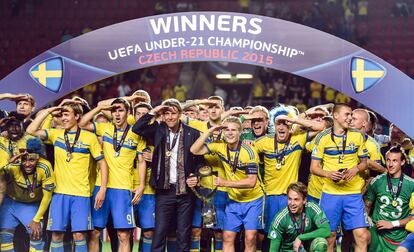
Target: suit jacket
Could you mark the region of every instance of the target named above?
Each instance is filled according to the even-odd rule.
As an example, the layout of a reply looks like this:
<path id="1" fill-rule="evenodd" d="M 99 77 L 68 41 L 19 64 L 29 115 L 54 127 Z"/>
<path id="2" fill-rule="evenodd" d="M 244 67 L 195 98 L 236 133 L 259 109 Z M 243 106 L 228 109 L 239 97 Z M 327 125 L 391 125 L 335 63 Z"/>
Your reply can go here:
<path id="1" fill-rule="evenodd" d="M 154 143 L 154 151 L 151 166 L 151 170 L 150 185 L 158 189 L 162 189 L 164 184 L 165 176 L 165 146 L 168 129 L 167 125 L 163 122 L 159 123 L 155 120 L 154 115 L 148 113 L 140 118 L 132 128 L 133 132 L 143 137 L 148 142 Z M 182 123 L 182 129 L 184 149 L 184 164 L 185 176 L 188 177 L 190 173 L 196 174 L 199 168 L 203 166 L 205 163 L 204 157 L 199 155 L 195 155 L 190 152 L 190 148 L 195 141 L 200 137 L 200 132 Z"/>

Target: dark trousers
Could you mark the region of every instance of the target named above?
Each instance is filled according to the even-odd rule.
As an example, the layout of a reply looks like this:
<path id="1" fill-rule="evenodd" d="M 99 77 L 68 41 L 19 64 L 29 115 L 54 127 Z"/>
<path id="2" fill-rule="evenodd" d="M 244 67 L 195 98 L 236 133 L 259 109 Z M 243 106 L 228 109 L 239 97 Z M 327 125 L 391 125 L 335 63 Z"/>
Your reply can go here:
<path id="1" fill-rule="evenodd" d="M 157 190 L 155 212 L 155 227 L 152 248 L 152 252 L 164 252 L 166 248 L 166 241 L 167 233 L 170 229 L 171 223 L 177 222 L 176 237 L 177 235 L 177 252 L 188 252 L 190 248 L 191 227 L 192 223 L 194 208 L 194 196 L 191 194 L 177 196 L 175 186 L 170 186 L 170 190 Z"/>

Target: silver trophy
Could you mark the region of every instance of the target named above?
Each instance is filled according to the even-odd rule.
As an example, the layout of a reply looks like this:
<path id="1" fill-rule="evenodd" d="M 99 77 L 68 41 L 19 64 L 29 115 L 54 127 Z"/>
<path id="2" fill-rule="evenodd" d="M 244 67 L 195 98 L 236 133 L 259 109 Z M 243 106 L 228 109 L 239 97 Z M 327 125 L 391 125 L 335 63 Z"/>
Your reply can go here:
<path id="1" fill-rule="evenodd" d="M 203 228 L 211 228 L 215 227 L 217 222 L 216 217 L 216 212 L 215 207 L 212 201 L 214 195 L 217 189 L 217 185 L 212 189 L 202 188 L 198 186 L 192 189 L 195 195 L 202 201 L 202 205 L 201 214 L 203 222 Z M 198 178 L 200 182 L 203 180 L 213 180 L 213 176 L 217 176 L 218 175 L 217 171 L 213 171 L 211 166 L 204 166 L 199 169 L 198 174 Z"/>

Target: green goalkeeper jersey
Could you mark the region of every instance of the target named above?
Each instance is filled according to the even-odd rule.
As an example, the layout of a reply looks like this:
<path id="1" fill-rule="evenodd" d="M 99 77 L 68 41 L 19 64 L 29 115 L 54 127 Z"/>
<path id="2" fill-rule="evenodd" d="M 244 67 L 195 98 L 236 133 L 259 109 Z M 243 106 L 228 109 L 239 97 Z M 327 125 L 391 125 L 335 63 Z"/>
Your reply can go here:
<path id="1" fill-rule="evenodd" d="M 306 234 L 311 232 L 319 228 L 325 224 L 329 224 L 329 222 L 320 206 L 313 202 L 308 201 L 305 206 L 306 216 L 305 214 L 305 220 L 304 231 L 302 235 L 300 235 L 296 228 L 302 228 L 302 217 L 300 214 L 294 215 L 294 219 L 290 215 L 290 213 L 287 206 L 284 208 L 277 214 L 272 223 L 268 235 L 269 239 L 277 239 L 281 240 L 280 251 L 293 251 L 293 243 L 298 236 L 302 241 L 306 241 Z M 296 219 L 296 226 L 294 221 Z"/>
<path id="2" fill-rule="evenodd" d="M 400 178 L 390 178 L 390 182 L 392 186 L 393 197 L 391 194 L 388 183 L 387 174 L 382 174 L 374 178 L 369 185 L 367 193 L 367 200 L 373 203 L 374 209 L 373 208 L 372 220 L 375 224 L 379 220 L 394 221 L 403 219 L 409 216 L 414 203 L 411 196 L 414 191 L 414 180 L 406 175 L 403 175 L 402 184 L 400 192 L 397 198 L 398 186 L 400 182 Z M 404 228 L 396 228 L 380 232 L 377 229 L 378 234 L 390 241 L 396 242 L 400 242 L 404 240 L 407 234 Z"/>

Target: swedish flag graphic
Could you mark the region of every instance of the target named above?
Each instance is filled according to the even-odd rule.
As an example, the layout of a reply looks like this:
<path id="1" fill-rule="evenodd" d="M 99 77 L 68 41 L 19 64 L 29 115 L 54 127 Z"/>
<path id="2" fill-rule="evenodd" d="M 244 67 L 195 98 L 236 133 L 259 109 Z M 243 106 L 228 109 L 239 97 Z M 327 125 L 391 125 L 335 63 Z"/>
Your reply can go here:
<path id="1" fill-rule="evenodd" d="M 37 64 L 30 69 L 30 74 L 33 79 L 39 84 L 49 90 L 56 93 L 59 91 L 62 84 L 63 76 L 63 62 L 61 56 L 56 58 L 52 58 Z"/>
<path id="2" fill-rule="evenodd" d="M 379 64 L 370 60 L 357 57 L 353 57 L 351 64 L 351 73 L 353 88 L 356 93 L 361 93 L 376 85 L 385 77 L 386 73 L 385 68 Z"/>

